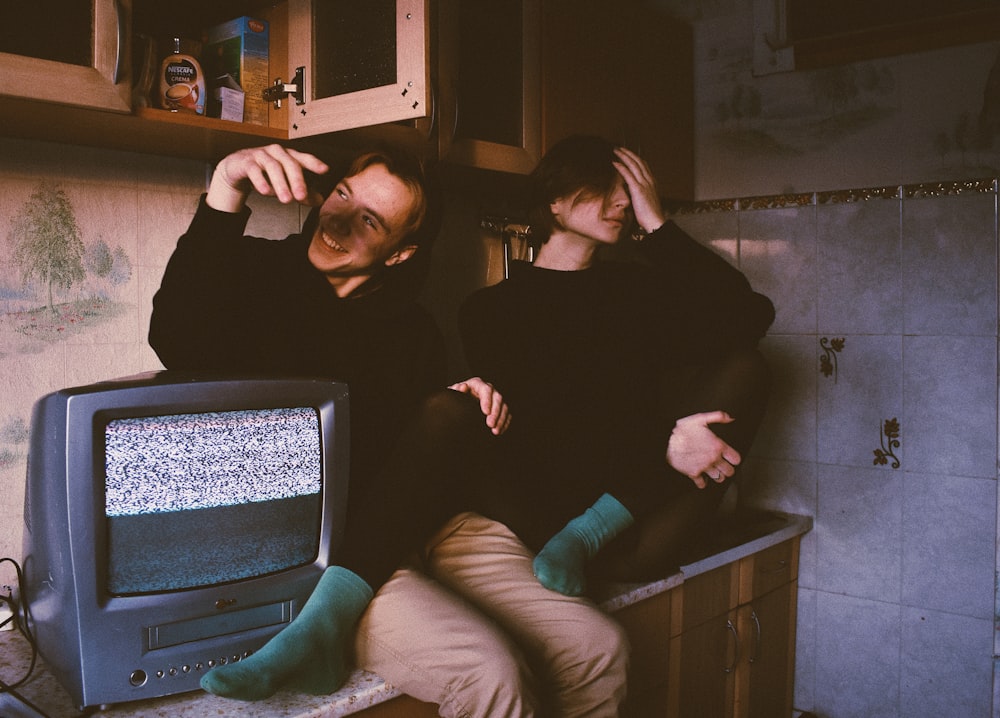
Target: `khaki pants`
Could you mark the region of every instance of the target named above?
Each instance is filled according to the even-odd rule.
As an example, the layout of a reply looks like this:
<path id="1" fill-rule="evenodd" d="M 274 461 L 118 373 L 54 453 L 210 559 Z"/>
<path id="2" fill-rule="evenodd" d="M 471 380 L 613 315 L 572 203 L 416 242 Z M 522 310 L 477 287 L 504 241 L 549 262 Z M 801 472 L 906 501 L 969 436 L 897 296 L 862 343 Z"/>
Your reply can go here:
<path id="1" fill-rule="evenodd" d="M 470 512 L 454 517 L 427 545 L 425 555 L 412 566 L 398 570 L 376 595 L 360 622 L 356 643 L 357 663 L 417 699 L 440 704 L 440 715 L 447 717 L 493 718 L 543 715 L 568 716 L 616 716 L 625 696 L 628 650 L 622 627 L 586 599 L 563 596 L 542 586 L 532 574 L 533 555 L 506 526 Z"/>

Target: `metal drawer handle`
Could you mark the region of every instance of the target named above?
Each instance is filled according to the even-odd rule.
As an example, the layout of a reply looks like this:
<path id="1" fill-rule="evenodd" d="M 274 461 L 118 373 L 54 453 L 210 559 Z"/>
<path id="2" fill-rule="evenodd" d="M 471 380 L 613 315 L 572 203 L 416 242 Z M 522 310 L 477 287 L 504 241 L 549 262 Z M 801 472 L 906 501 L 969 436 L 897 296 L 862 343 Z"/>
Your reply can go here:
<path id="1" fill-rule="evenodd" d="M 751 610 L 751 618 L 755 627 L 755 635 L 753 652 L 749 658 L 749 663 L 753 663 L 760 657 L 762 633 L 759 618 L 755 610 Z"/>
<path id="2" fill-rule="evenodd" d="M 730 665 L 723 670 L 727 674 L 732 673 L 735 669 L 739 661 L 740 649 L 740 642 L 738 633 L 735 626 L 731 620 L 727 620 L 727 628 L 734 640 L 734 647 L 735 647 L 733 659 Z"/>

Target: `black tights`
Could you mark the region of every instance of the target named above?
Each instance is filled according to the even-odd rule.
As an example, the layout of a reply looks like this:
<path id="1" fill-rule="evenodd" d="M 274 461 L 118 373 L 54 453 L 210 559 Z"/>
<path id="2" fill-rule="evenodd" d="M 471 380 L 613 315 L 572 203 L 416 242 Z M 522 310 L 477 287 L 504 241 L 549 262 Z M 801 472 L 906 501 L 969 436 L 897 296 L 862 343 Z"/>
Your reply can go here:
<path id="1" fill-rule="evenodd" d="M 446 520 L 469 507 L 468 486 L 474 482 L 473 476 L 484 468 L 490 434 L 476 398 L 445 388 L 426 399 L 409 423 L 377 475 L 370 478 L 362 489 L 349 499 L 347 524 L 341 547 L 334 547 L 333 562 L 357 573 L 376 591 L 414 550 L 419 549 Z"/>
<path id="2" fill-rule="evenodd" d="M 597 555 L 590 568 L 594 578 L 617 581 L 639 581 L 660 578 L 683 561 L 704 540 L 728 486 L 739 477 L 739 473 L 721 484 L 708 480 L 706 488 L 698 489 L 690 479 L 672 472 L 656 489 L 642 496 L 618 497 L 632 512 L 636 519 L 635 524 Z M 755 349 L 738 351 L 718 363 L 700 369 L 683 384 L 691 388 L 677 400 L 672 415 L 685 416 L 708 411 L 725 410 L 736 420 L 732 423 L 712 425 L 712 430 L 745 458 L 763 418 L 770 388 L 770 373 L 762 355 Z"/>
<path id="3" fill-rule="evenodd" d="M 475 398 L 450 390 L 442 390 L 428 397 L 410 422 L 377 476 L 371 477 L 360 496 L 351 496 L 343 545 L 334 548 L 334 562 L 354 571 L 376 591 L 413 551 L 418 550 L 447 519 L 475 505 L 472 489 L 490 468 L 490 433 Z M 591 566 L 595 578 L 620 581 L 650 580 L 662 576 L 702 540 L 732 478 L 720 485 L 710 481 L 701 491 L 686 477 L 662 471 L 635 495 L 617 497 L 636 516 L 636 523 L 597 556 Z M 734 353 L 722 361 L 702 368 L 677 384 L 690 388 L 675 400 L 671 415 L 682 416 L 723 409 L 736 419 L 733 423 L 712 425 L 713 431 L 745 457 L 763 417 L 769 391 L 769 372 L 763 358 L 756 349 Z"/>

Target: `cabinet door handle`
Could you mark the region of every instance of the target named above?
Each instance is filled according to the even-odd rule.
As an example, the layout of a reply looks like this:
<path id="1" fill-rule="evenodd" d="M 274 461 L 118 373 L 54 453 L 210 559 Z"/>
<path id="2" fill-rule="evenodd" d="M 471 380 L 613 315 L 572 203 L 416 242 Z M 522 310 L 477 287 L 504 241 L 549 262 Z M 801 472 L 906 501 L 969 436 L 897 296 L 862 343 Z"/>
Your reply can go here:
<path id="1" fill-rule="evenodd" d="M 459 127 L 460 103 L 459 91 L 457 87 L 453 87 L 453 112 L 454 114 L 452 126 L 450 130 L 450 141 L 454 142 L 457 136 L 457 132 Z"/>
<path id="2" fill-rule="evenodd" d="M 430 108 L 429 117 L 423 139 L 429 141 L 432 137 L 437 125 L 438 115 L 438 97 L 436 81 L 432 79 L 429 86 L 430 92 Z M 419 128 L 419 120 L 418 125 Z"/>
<path id="3" fill-rule="evenodd" d="M 732 662 L 723 670 L 727 674 L 732 673 L 735 669 L 739 661 L 740 649 L 740 642 L 738 633 L 735 626 L 731 620 L 727 620 L 727 628 L 733 638 L 734 646 L 734 652 Z"/>
<path id="4" fill-rule="evenodd" d="M 121 79 L 124 49 L 126 42 L 126 30 L 125 11 L 123 6 L 121 0 L 114 0 L 117 28 L 117 37 L 115 63 L 113 78 L 113 84 L 118 84 Z"/>
<path id="5" fill-rule="evenodd" d="M 752 664 L 759 658 L 761 649 L 762 633 L 760 622 L 755 610 L 751 610 L 751 618 L 755 627 L 755 634 L 753 651 L 748 660 Z"/>

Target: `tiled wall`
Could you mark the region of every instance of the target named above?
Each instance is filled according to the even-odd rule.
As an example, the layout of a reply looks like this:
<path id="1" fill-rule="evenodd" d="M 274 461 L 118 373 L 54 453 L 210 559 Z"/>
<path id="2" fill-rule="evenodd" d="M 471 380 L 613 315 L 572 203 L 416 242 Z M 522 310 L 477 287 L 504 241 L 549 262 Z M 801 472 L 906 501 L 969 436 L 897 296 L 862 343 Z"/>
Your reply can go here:
<path id="1" fill-rule="evenodd" d="M 829 718 L 993 716 L 994 585 L 997 526 L 997 183 L 988 181 L 711 202 L 686 208 L 676 219 L 688 232 L 737 262 L 758 289 L 774 299 L 778 318 L 763 345 L 777 376 L 775 395 L 740 495 L 742 501 L 815 516 L 815 530 L 804 539 L 800 579 L 795 706 Z"/>

